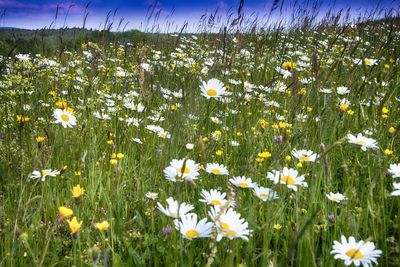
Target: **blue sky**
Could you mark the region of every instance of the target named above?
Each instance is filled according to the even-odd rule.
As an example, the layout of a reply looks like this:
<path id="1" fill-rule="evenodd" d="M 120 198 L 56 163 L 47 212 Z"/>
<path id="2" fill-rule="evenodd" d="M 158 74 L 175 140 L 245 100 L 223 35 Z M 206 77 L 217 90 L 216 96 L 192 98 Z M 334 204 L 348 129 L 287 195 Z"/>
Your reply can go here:
<path id="1" fill-rule="evenodd" d="M 222 22 L 230 10 L 234 14 L 240 0 L 181 0 L 177 1 L 167 0 L 123 0 L 103 1 L 99 0 L 85 1 L 75 1 L 33 0 L 29 1 L 23 0 L 0 0 L 0 26 L 35 29 L 51 26 L 57 28 L 64 26 L 82 26 L 85 14 L 85 5 L 90 2 L 89 6 L 86 10 L 88 16 L 86 26 L 92 28 L 103 29 L 107 15 L 111 11 L 114 23 L 113 30 L 117 30 L 118 23 L 123 18 L 120 30 L 126 25 L 126 29 L 136 28 L 143 30 L 154 25 L 164 27 L 170 26 L 170 31 L 186 22 L 197 24 L 204 13 L 212 13 L 217 9 Z M 333 8 L 337 9 L 350 7 L 354 13 L 361 12 L 365 9 L 369 9 L 378 6 L 383 8 L 400 7 L 400 0 L 337 0 L 322 2 L 322 9 Z M 256 1 L 252 0 L 245 0 L 244 11 L 247 17 L 256 14 L 260 17 L 269 13 L 273 0 Z M 281 15 L 277 9 L 274 13 L 274 17 L 280 17 L 290 16 L 291 7 L 296 0 L 285 0 Z M 156 22 L 153 16 L 151 21 L 147 22 L 146 17 L 150 6 L 154 6 L 154 13 L 160 12 Z M 59 8 L 57 20 L 55 18 L 57 4 Z M 299 4 L 307 0 L 298 0 Z"/>

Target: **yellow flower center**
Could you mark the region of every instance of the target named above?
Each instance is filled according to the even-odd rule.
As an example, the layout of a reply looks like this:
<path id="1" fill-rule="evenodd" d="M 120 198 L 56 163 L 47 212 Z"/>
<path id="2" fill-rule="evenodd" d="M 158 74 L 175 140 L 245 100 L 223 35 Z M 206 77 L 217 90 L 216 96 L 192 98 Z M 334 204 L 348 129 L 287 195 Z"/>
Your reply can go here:
<path id="1" fill-rule="evenodd" d="M 194 238 L 198 236 L 199 236 L 199 232 L 193 229 L 192 229 L 188 231 L 184 234 L 189 238 Z"/>
<path id="2" fill-rule="evenodd" d="M 179 170 L 180 173 L 187 174 L 191 171 L 190 170 L 188 167 L 185 167 L 184 170 L 182 166 Z"/>
<path id="3" fill-rule="evenodd" d="M 364 257 L 364 256 L 360 251 L 359 249 L 352 249 L 348 250 L 345 254 L 351 258 L 353 259 L 360 260 L 358 259 L 363 259 Z"/>
<path id="4" fill-rule="evenodd" d="M 50 174 L 50 171 L 48 170 L 43 170 L 41 171 L 42 177 L 44 177 Z"/>
<path id="5" fill-rule="evenodd" d="M 62 120 L 66 122 L 70 121 L 69 120 L 69 116 L 66 114 L 62 114 L 61 117 Z"/>
<path id="6" fill-rule="evenodd" d="M 295 184 L 295 179 L 294 181 L 293 177 L 286 175 L 288 176 L 285 176 L 281 177 L 281 181 L 289 185 L 291 185 Z"/>
<path id="7" fill-rule="evenodd" d="M 348 108 L 349 107 L 348 104 L 342 103 L 341 103 L 339 107 L 341 111 L 346 111 Z"/>
<path id="8" fill-rule="evenodd" d="M 229 224 L 222 222 L 220 224 L 222 229 L 226 231 L 229 231 L 230 229 L 230 228 Z"/>
<path id="9" fill-rule="evenodd" d="M 240 187 L 245 188 L 249 187 L 248 186 L 248 184 L 243 182 L 239 183 Z"/>
<path id="10" fill-rule="evenodd" d="M 355 142 L 358 142 L 356 143 L 362 146 L 365 146 L 367 143 L 364 141 L 359 139 Z"/>
<path id="11" fill-rule="evenodd" d="M 210 202 L 210 203 L 214 205 L 221 205 L 222 204 L 219 200 L 215 199 Z"/>
<path id="12" fill-rule="evenodd" d="M 221 171 L 218 169 L 213 169 L 212 168 L 211 173 L 218 175 L 221 174 Z"/>
<path id="13" fill-rule="evenodd" d="M 235 237 L 236 236 L 236 232 L 234 231 L 227 231 L 226 234 L 228 237 Z"/>
<path id="14" fill-rule="evenodd" d="M 270 195 L 266 193 L 262 193 L 259 195 L 261 198 L 265 198 L 269 196 Z"/>
<path id="15" fill-rule="evenodd" d="M 310 157 L 306 155 L 302 155 L 300 158 L 301 163 L 302 162 L 306 161 L 310 161 Z"/>
<path id="16" fill-rule="evenodd" d="M 214 89 L 208 89 L 207 92 L 208 95 L 211 96 L 216 96 L 217 95 L 217 91 Z"/>
<path id="17" fill-rule="evenodd" d="M 334 197 L 333 196 L 332 201 L 340 201 L 339 197 Z"/>

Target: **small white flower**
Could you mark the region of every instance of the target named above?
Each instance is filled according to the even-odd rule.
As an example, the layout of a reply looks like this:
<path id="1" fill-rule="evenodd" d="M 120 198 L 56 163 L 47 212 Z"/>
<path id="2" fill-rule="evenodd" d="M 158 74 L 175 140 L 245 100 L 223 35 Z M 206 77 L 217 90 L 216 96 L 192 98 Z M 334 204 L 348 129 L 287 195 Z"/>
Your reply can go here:
<path id="1" fill-rule="evenodd" d="M 199 164 L 197 164 L 192 160 L 188 159 L 184 159 L 176 160 L 178 159 L 174 159 L 170 162 L 170 166 L 166 167 L 164 170 L 165 177 L 169 180 L 174 182 L 187 180 L 188 181 L 196 180 L 198 175 L 199 175 L 199 168 L 200 170 Z"/>
<path id="2" fill-rule="evenodd" d="M 370 149 L 374 149 L 378 148 L 376 140 L 363 136 L 362 133 L 358 133 L 357 137 L 351 134 L 347 134 L 347 137 L 349 141 L 349 143 L 360 145 L 362 150 L 365 151 L 370 148 Z"/>
<path id="3" fill-rule="evenodd" d="M 310 150 L 300 150 L 294 149 L 291 154 L 301 162 L 315 162 L 317 157 L 317 154 Z"/>
<path id="4" fill-rule="evenodd" d="M 211 233 L 214 223 L 210 222 L 207 222 L 207 219 L 205 218 L 197 222 L 197 215 L 192 213 L 193 214 L 187 214 L 181 217 L 179 222 L 177 219 L 175 222 L 175 226 L 177 230 L 179 230 L 183 237 L 187 239 L 191 240 L 195 238 L 202 238 L 209 237 Z"/>
<path id="5" fill-rule="evenodd" d="M 226 198 L 226 194 L 214 189 L 212 189 L 209 191 L 202 189 L 201 194 L 201 195 L 203 198 L 198 201 L 205 203 L 206 203 L 209 205 L 219 206 L 223 206 L 227 201 Z"/>
<path id="6" fill-rule="evenodd" d="M 75 116 L 69 111 L 65 109 L 64 110 L 60 109 L 55 109 L 53 113 L 53 117 L 56 119 L 56 123 L 60 123 L 65 128 L 69 127 L 70 128 L 71 128 L 76 125 L 76 123 L 77 121 Z"/>
<path id="7" fill-rule="evenodd" d="M 154 200 L 158 198 L 158 193 L 152 192 L 147 192 L 145 196 L 150 199 Z"/>
<path id="8" fill-rule="evenodd" d="M 343 195 L 340 193 L 334 193 L 330 192 L 330 194 L 326 194 L 326 196 L 329 200 L 339 203 L 344 200 L 347 200 L 347 198 Z"/>
<path id="9" fill-rule="evenodd" d="M 263 187 L 255 187 L 254 190 L 254 194 L 258 197 L 264 202 L 269 200 L 278 199 L 278 195 L 276 192 L 269 188 Z"/>
<path id="10" fill-rule="evenodd" d="M 31 173 L 30 178 L 31 179 L 40 179 L 41 181 L 45 181 L 46 177 L 54 177 L 60 173 L 58 170 L 44 169 L 45 170 L 38 171 L 36 170 Z"/>
<path id="11" fill-rule="evenodd" d="M 392 194 L 389 195 L 394 196 L 400 196 L 400 183 L 393 183 L 393 185 L 394 191 L 390 193 Z"/>
<path id="12" fill-rule="evenodd" d="M 194 148 L 194 144 L 190 143 L 187 143 L 189 144 L 185 144 L 187 145 L 185 146 L 187 150 L 192 150 Z"/>
<path id="13" fill-rule="evenodd" d="M 297 191 L 297 186 L 302 186 L 307 187 L 308 185 L 306 181 L 303 180 L 305 180 L 304 176 L 298 176 L 298 171 L 294 169 L 285 167 L 282 171 L 278 171 L 274 170 L 272 172 L 268 172 L 267 174 L 267 178 L 274 182 L 276 184 L 285 184 L 290 189 Z"/>
<path id="14" fill-rule="evenodd" d="M 393 178 L 400 178 L 400 163 L 396 164 L 390 164 L 388 171 L 388 173 L 392 175 Z"/>
<path id="15" fill-rule="evenodd" d="M 158 201 L 157 203 L 158 209 L 167 216 L 171 217 L 175 219 L 179 218 L 187 214 L 192 210 L 194 209 L 193 205 L 182 202 L 179 206 L 178 202 L 171 197 L 170 197 L 166 200 L 168 205 L 164 208 Z"/>
<path id="16" fill-rule="evenodd" d="M 230 179 L 229 178 L 230 183 L 231 183 L 237 187 L 242 188 L 253 188 L 257 186 L 257 184 L 252 182 L 251 178 L 247 178 L 244 176 L 236 176 L 238 177 L 234 177 Z"/>
<path id="17" fill-rule="evenodd" d="M 207 99 L 214 98 L 219 98 L 223 96 L 226 90 L 223 83 L 217 79 L 210 79 L 209 81 L 205 82 L 203 81 L 201 86 L 200 87 L 201 91 L 201 95 L 205 96 Z"/>
<path id="18" fill-rule="evenodd" d="M 357 242 L 353 236 L 350 236 L 348 242 L 345 236 L 341 236 L 341 243 L 335 240 L 332 249 L 331 254 L 335 254 L 334 258 L 343 260 L 345 265 L 351 265 L 352 263 L 356 266 L 360 266 L 361 264 L 365 267 L 370 267 L 373 263 L 377 264 L 377 258 L 379 258 L 383 251 L 375 249 L 375 246 L 373 242 L 367 242 L 361 241 Z"/>
<path id="19" fill-rule="evenodd" d="M 347 87 L 341 86 L 336 88 L 337 92 L 337 94 L 342 95 L 348 94 L 350 91 Z"/>
<path id="20" fill-rule="evenodd" d="M 221 164 L 215 163 L 207 163 L 206 168 L 206 172 L 216 175 L 229 175 L 229 172 L 225 166 Z"/>

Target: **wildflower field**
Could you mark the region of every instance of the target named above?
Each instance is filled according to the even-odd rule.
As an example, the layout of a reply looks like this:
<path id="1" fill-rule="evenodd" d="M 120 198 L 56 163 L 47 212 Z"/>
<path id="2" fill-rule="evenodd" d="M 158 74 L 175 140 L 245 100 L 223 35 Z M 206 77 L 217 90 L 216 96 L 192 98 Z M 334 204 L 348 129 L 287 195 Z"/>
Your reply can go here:
<path id="1" fill-rule="evenodd" d="M 326 22 L 314 26 L 257 28 L 240 31 L 235 28 L 214 32 L 164 34 L 145 42 L 87 42 L 73 51 L 60 51 L 54 55 L 18 54 L 0 57 L 0 161 L 0 266 L 373 266 L 400 266 L 400 32 L 400 23 L 395 18 L 370 22 L 339 24 Z"/>

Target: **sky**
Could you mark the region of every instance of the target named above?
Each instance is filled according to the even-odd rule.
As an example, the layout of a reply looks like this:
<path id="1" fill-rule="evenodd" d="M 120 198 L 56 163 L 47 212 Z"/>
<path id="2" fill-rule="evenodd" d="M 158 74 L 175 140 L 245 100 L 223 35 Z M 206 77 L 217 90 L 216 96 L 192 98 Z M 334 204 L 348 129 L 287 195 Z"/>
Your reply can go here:
<path id="1" fill-rule="evenodd" d="M 71 27 L 83 27 L 86 15 L 85 28 L 102 29 L 112 21 L 112 31 L 135 29 L 151 31 L 155 27 L 164 31 L 178 31 L 186 21 L 192 27 L 197 27 L 203 15 L 211 16 L 217 10 L 217 22 L 226 22 L 230 13 L 233 20 L 236 16 L 240 0 L 180 0 L 176 1 L 168 0 L 121 0 L 103 1 L 99 0 L 85 1 L 78 0 L 74 1 L 34 0 L 0 0 L 0 27 L 14 27 L 28 29 Z M 294 3 L 310 9 L 311 3 L 318 0 L 279 0 L 277 9 L 270 13 L 274 0 L 257 1 L 253 0 L 245 0 L 243 10 L 245 18 L 253 19 L 257 16 L 260 21 L 265 20 L 268 15 L 274 19 L 291 16 Z M 322 13 L 331 8 L 338 10 L 345 8 L 351 8 L 351 15 L 362 13 L 366 10 L 395 8 L 399 13 L 400 0 L 337 0 L 335 1 L 320 1 Z M 283 1 L 282 9 L 280 8 Z"/>

